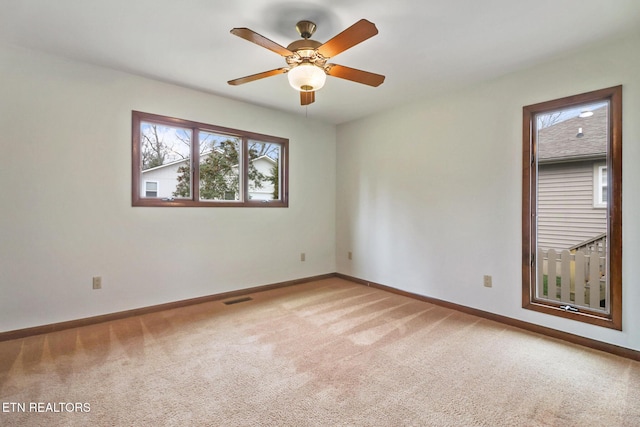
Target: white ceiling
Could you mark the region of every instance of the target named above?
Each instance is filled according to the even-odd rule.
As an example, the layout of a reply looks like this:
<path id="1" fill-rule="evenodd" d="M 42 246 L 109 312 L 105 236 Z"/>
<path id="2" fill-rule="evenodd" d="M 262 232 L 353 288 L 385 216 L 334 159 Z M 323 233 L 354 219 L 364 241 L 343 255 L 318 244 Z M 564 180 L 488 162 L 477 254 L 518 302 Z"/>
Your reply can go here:
<path id="1" fill-rule="evenodd" d="M 152 78 L 337 124 L 463 85 L 489 79 L 560 56 L 566 53 L 640 28 L 640 0 L 282 0 L 0 0 L 0 41 Z M 237 86 L 228 86 L 227 80 L 285 66 L 283 57 L 230 34 L 232 27 L 247 27 L 284 46 L 297 39 L 296 22 L 305 18 L 316 22 L 318 28 L 313 38 L 322 43 L 362 18 L 366 18 L 376 24 L 380 34 L 335 57 L 331 62 L 386 75 L 385 81 L 378 89 L 329 76 L 324 88 L 317 93 L 316 102 L 308 107 L 300 107 L 298 94 L 288 84 L 285 74 Z"/>

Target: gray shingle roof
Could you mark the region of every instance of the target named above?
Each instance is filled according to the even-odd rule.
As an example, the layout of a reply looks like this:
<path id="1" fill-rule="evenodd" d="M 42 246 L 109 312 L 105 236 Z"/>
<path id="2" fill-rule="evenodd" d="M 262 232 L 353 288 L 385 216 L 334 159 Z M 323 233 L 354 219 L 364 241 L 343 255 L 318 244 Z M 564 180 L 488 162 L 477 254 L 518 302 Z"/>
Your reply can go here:
<path id="1" fill-rule="evenodd" d="M 593 116 L 584 118 L 577 117 L 571 118 L 539 130 L 538 135 L 538 162 L 551 162 L 572 161 L 584 159 L 605 158 L 607 149 L 608 110 L 606 106 L 593 110 Z M 580 127 L 584 136 L 577 136 Z"/>

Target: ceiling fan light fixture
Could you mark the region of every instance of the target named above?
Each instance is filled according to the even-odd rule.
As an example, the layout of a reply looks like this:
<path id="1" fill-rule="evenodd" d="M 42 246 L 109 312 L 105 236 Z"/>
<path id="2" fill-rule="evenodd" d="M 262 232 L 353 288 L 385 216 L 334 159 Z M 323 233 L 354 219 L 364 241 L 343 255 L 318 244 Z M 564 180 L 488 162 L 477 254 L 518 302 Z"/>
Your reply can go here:
<path id="1" fill-rule="evenodd" d="M 324 86 L 326 79 L 326 73 L 323 69 L 309 62 L 302 62 L 302 63 L 290 69 L 287 74 L 290 85 L 295 89 L 302 92 L 316 91 L 320 89 Z"/>

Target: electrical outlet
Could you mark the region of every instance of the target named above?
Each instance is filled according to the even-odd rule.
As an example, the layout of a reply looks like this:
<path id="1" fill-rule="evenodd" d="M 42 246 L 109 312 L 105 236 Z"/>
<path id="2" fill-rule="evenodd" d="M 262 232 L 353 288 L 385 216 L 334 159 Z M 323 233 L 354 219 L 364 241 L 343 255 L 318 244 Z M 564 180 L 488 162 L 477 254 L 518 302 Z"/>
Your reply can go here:
<path id="1" fill-rule="evenodd" d="M 492 276 L 488 275 L 484 275 L 484 286 L 490 288 L 492 287 Z"/>
<path id="2" fill-rule="evenodd" d="M 348 259 L 351 260 L 352 260 L 352 253 L 350 250 L 348 253 Z"/>
<path id="3" fill-rule="evenodd" d="M 306 260 L 306 256 L 304 252 L 300 254 L 300 261 L 304 262 Z"/>
<path id="4" fill-rule="evenodd" d="M 94 290 L 101 289 L 102 287 L 102 280 L 101 276 L 94 276 L 92 280 L 92 286 Z"/>

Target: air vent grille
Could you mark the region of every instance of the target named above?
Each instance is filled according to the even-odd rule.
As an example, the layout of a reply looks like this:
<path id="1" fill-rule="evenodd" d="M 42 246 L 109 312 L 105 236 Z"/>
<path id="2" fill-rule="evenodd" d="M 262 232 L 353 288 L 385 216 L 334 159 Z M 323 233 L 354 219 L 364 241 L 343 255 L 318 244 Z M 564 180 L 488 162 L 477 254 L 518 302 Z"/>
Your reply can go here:
<path id="1" fill-rule="evenodd" d="M 249 301 L 253 301 L 251 297 L 240 297 L 240 298 L 224 301 L 222 302 L 226 305 L 229 305 L 236 304 Z"/>

